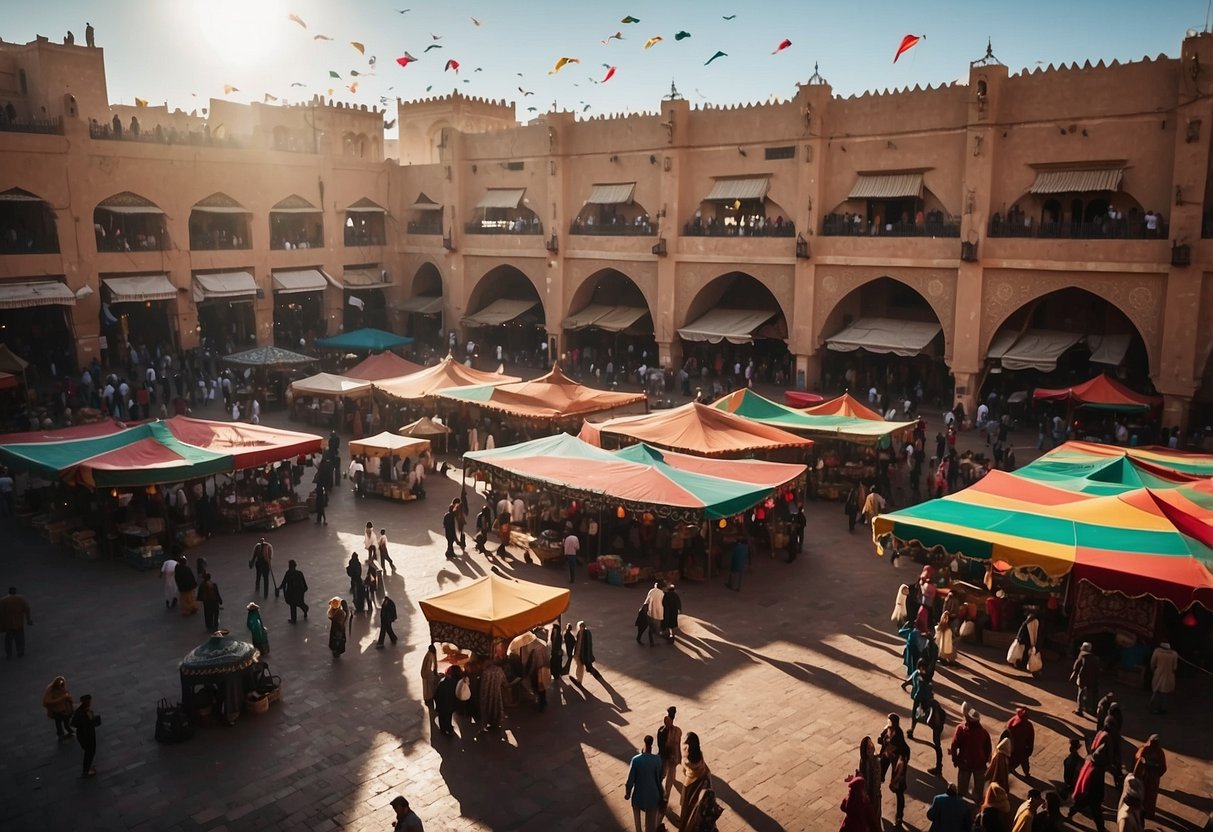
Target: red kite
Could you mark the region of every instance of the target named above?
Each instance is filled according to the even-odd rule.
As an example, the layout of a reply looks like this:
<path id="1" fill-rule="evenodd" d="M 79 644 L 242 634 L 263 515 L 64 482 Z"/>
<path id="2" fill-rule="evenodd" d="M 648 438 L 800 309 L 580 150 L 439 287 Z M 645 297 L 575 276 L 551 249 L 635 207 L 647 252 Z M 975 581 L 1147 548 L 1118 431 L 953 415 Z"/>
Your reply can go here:
<path id="1" fill-rule="evenodd" d="M 902 39 L 893 59 L 893 63 L 896 63 L 900 56 L 916 45 L 921 39 L 925 38 L 925 35 L 921 36 L 917 35 L 907 34 Z"/>
<path id="2" fill-rule="evenodd" d="M 397 58 L 396 61 L 401 67 L 407 67 L 408 64 L 418 60 L 409 53 L 407 52 L 402 56 Z"/>
<path id="3" fill-rule="evenodd" d="M 459 61 L 453 59 L 449 59 L 446 63 L 444 71 L 449 71 L 453 69 L 457 75 L 460 67 Z"/>
<path id="4" fill-rule="evenodd" d="M 781 52 L 789 48 L 792 44 L 791 40 L 785 38 L 779 43 L 777 47 L 772 53 L 773 55 Z"/>
<path id="5" fill-rule="evenodd" d="M 605 76 L 600 83 L 604 83 L 608 81 L 613 77 L 616 72 L 617 68 L 616 66 L 610 66 L 607 70 Z"/>

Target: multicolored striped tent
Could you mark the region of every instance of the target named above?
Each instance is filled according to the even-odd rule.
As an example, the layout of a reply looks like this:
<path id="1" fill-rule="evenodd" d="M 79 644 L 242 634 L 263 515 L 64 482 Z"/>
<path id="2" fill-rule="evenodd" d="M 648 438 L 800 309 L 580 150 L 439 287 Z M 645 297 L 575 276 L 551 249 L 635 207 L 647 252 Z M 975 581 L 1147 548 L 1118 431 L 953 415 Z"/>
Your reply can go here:
<path id="1" fill-rule="evenodd" d="M 927 548 L 941 547 L 948 552 L 981 561 L 1005 563 L 1021 579 L 1037 570 L 1052 581 L 1067 576 L 1088 580 L 1103 591 L 1117 591 L 1132 596 L 1148 595 L 1171 601 L 1181 610 L 1198 601 L 1213 610 L 1213 480 L 1201 480 L 1165 488 L 1127 488 L 1118 494 L 1100 495 L 1059 487 L 1016 474 L 992 471 L 972 486 L 951 495 L 877 517 L 873 522 L 874 539 L 890 534 L 903 543 L 917 542 Z"/>
<path id="2" fill-rule="evenodd" d="M 1054 487 L 1096 495 L 1113 495 L 1137 488 L 1170 488 L 1213 476 L 1213 455 L 1183 452 L 1159 447 L 1130 448 L 1083 442 L 1068 442 L 1052 450 L 1016 471 L 1016 475 Z"/>
<path id="3" fill-rule="evenodd" d="M 765 398 L 748 389 L 740 389 L 717 400 L 712 406 L 742 417 L 810 437 L 821 439 L 835 439 L 860 444 L 879 444 L 883 447 L 887 446 L 896 432 L 914 428 L 916 422 L 889 422 L 870 411 L 876 418 L 848 414 L 845 402 L 833 405 L 841 412 L 816 414 L 811 411 L 833 404 L 827 403 L 808 410 L 796 410 Z"/>

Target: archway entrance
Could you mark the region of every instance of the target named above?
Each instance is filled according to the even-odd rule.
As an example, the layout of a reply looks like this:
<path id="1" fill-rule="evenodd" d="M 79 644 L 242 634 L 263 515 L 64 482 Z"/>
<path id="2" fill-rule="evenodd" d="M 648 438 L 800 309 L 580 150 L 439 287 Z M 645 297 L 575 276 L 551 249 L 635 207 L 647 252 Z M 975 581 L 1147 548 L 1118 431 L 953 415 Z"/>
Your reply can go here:
<path id="1" fill-rule="evenodd" d="M 710 384 L 712 396 L 752 383 L 786 384 L 791 372 L 791 357 L 787 347 L 787 321 L 779 302 L 762 282 L 748 273 L 730 272 L 711 281 L 702 288 L 688 307 L 684 325 L 677 331 L 683 346 L 684 365 L 693 386 L 701 386 L 705 395 Z"/>
<path id="2" fill-rule="evenodd" d="M 487 272 L 476 285 L 469 298 L 467 306 L 468 314 L 460 321 L 465 335 L 464 345 L 456 344 L 456 354 L 464 354 L 469 340 L 474 346 L 473 365 L 482 368 L 503 362 L 544 368 L 550 365 L 549 347 L 545 323 L 545 312 L 542 301 L 534 285 L 524 272 L 511 265 L 501 265 Z"/>
<path id="3" fill-rule="evenodd" d="M 573 312 L 564 320 L 566 369 L 576 377 L 589 377 L 610 384 L 622 378 L 623 364 L 637 356 L 656 356 L 657 352 L 653 319 L 646 299 L 641 289 L 629 276 L 615 269 L 604 269 L 585 280 L 577 290 L 568 308 Z"/>
<path id="4" fill-rule="evenodd" d="M 413 278 L 410 298 L 397 307 L 404 317 L 404 332 L 415 339 L 414 349 L 423 359 L 444 349 L 443 332 L 443 284 L 441 274 L 433 263 L 427 262 L 418 269 Z"/>
<path id="5" fill-rule="evenodd" d="M 1001 414 L 1000 402 L 1015 419 L 1033 421 L 1041 414 L 1027 410 L 1034 387 L 1061 388 L 1086 381 L 1104 371 L 1136 391 L 1152 392 L 1146 345 L 1135 325 L 1111 302 L 1082 288 L 1068 287 L 1051 292 L 1020 307 L 1000 325 L 988 346 L 980 394 L 997 416 Z M 1088 409 L 1082 410 L 1086 431 L 1098 431 L 1111 427 L 1112 414 Z"/>
<path id="6" fill-rule="evenodd" d="M 938 405 L 952 400 L 953 383 L 944 359 L 945 340 L 941 323 L 931 305 L 916 290 L 894 278 L 885 276 L 869 282 L 850 292 L 831 312 L 821 330 L 825 348 L 822 359 L 823 389 L 830 392 L 847 391 L 883 412 L 895 408 L 899 418 L 904 415 L 904 401 L 910 400 L 912 412 L 918 412 L 921 403 L 928 402 Z"/>

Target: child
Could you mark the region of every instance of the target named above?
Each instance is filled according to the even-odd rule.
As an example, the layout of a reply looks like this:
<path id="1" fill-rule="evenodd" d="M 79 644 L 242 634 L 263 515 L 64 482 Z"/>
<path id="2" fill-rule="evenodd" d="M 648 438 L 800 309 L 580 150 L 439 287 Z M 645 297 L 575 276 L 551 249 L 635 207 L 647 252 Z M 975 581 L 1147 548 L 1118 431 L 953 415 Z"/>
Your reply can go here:
<path id="1" fill-rule="evenodd" d="M 1079 751 L 1081 739 L 1072 737 L 1069 741 L 1069 754 L 1063 761 L 1063 778 L 1067 793 L 1072 794 L 1081 768 L 1084 761 Z"/>

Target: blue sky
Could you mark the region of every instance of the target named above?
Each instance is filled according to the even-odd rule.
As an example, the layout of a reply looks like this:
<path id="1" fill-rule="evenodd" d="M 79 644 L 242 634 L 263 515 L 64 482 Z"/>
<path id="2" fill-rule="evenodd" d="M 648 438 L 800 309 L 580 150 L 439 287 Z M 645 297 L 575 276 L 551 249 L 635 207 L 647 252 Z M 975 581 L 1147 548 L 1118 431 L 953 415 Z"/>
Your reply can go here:
<path id="1" fill-rule="evenodd" d="M 1177 54 L 1186 30 L 1205 26 L 1206 3 L 1199 0 L 1169 0 L 1161 3 L 1077 0 L 866 2 L 735 2 L 526 0 L 519 2 L 396 0 L 62 0 L 30 4 L 3 0 L 0 38 L 22 43 L 41 33 L 57 41 L 70 28 L 82 44 L 86 19 L 96 26 L 98 45 L 105 49 L 110 101 L 132 104 L 135 97 L 188 110 L 204 107 L 210 97 L 224 97 L 224 84 L 239 87 L 228 99 L 259 102 L 266 93 L 288 100 L 304 100 L 317 91 L 344 101 L 378 106 L 381 97 L 406 99 L 460 90 L 466 94 L 517 100 L 520 119 L 558 105 L 587 116 L 655 108 L 673 80 L 691 102 L 733 103 L 790 97 L 817 63 L 837 94 L 955 81 L 966 76 L 969 61 L 981 57 L 991 36 L 995 53 L 1013 72 L 1039 64 L 1141 59 L 1143 55 Z M 893 65 L 895 47 L 907 32 L 927 37 Z M 568 56 L 581 60 L 550 76 L 557 59 Z M 394 60 L 407 51 L 421 60 L 402 69 Z M 443 71 L 447 58 L 460 62 L 459 74 Z M 784 37 L 794 45 L 777 55 L 770 54 Z M 606 64 L 618 67 L 614 78 L 602 84 Z M 729 53 L 709 66 L 703 64 L 718 49 Z M 664 40 L 646 51 L 644 41 L 659 34 Z M 292 12 L 307 22 L 306 30 L 287 18 Z M 618 30 L 626 39 L 600 42 Z M 641 20 L 633 25 L 619 22 L 627 14 Z M 349 44 L 364 43 L 364 56 Z M 676 42 L 678 31 L 691 36 Z"/>

